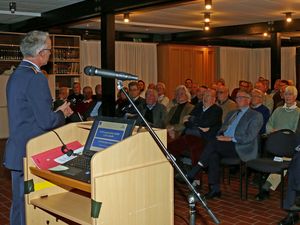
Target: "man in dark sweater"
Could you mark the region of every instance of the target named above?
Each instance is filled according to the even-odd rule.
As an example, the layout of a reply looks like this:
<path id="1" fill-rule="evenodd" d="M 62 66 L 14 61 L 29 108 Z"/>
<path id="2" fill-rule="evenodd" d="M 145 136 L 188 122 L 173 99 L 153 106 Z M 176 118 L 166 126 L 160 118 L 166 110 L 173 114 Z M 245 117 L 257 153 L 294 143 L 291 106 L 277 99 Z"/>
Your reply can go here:
<path id="1" fill-rule="evenodd" d="M 216 133 L 220 128 L 222 124 L 222 109 L 215 104 L 216 98 L 216 91 L 212 89 L 207 89 L 203 96 L 203 102 L 198 103 L 192 111 L 184 124 L 185 128 L 183 132 L 183 135 L 178 138 L 172 142 L 168 143 L 168 148 L 169 152 L 175 156 L 180 156 L 186 151 L 191 153 L 192 164 L 196 163 L 202 151 L 202 149 L 207 141 L 215 137 Z"/>

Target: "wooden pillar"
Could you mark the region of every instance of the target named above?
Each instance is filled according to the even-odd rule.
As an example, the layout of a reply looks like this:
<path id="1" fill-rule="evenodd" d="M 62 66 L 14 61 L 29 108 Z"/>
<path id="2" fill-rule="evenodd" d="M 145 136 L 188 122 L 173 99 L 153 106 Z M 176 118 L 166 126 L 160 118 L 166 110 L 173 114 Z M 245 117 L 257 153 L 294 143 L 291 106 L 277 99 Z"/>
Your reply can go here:
<path id="1" fill-rule="evenodd" d="M 280 33 L 276 32 L 275 33 L 271 33 L 271 87 L 273 87 L 276 80 L 277 79 L 281 79 L 281 40 Z"/>
<path id="2" fill-rule="evenodd" d="M 115 70 L 115 15 L 111 13 L 101 13 L 101 68 L 111 70 Z M 105 116 L 115 116 L 115 79 L 103 78 L 102 76 L 102 95 L 103 99 L 102 104 L 102 114 Z"/>

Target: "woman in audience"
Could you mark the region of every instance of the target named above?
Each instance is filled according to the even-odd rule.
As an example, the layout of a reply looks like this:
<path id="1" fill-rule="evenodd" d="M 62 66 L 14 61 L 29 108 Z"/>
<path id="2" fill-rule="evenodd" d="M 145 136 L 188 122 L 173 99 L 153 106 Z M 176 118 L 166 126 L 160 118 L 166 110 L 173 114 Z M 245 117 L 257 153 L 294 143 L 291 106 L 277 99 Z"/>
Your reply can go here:
<path id="1" fill-rule="evenodd" d="M 185 117 L 191 112 L 194 107 L 191 103 L 189 103 L 191 96 L 187 88 L 183 85 L 178 85 L 175 91 L 176 101 L 177 104 L 171 108 L 167 115 L 166 121 L 169 140 L 173 140 L 179 136 L 184 129 L 184 125 Z"/>

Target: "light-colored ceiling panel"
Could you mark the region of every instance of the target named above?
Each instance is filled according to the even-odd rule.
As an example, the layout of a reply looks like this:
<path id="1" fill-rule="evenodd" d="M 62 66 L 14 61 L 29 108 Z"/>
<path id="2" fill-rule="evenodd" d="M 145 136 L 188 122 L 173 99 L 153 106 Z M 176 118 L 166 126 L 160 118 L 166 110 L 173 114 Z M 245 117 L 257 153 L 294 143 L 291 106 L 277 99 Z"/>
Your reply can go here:
<path id="1" fill-rule="evenodd" d="M 78 3 L 76 2 L 81 2 L 84 0 L 21 0 L 8 1 L 0 0 L 0 10 L 5 11 L 9 11 L 9 2 L 16 2 L 16 12 L 26 12 L 41 13 L 60 8 L 68 5 Z M 32 17 L 16 15 L 12 13 L 11 15 L 1 14 L 0 12 L 0 23 L 5 24 L 12 24 L 18 22 L 19 22 L 32 18 Z"/>

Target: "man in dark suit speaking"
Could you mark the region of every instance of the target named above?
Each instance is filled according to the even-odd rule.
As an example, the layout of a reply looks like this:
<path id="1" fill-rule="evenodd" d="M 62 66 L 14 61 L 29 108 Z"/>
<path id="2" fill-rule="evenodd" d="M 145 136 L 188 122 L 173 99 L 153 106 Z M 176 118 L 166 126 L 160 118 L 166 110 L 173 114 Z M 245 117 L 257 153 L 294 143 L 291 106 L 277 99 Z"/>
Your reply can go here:
<path id="1" fill-rule="evenodd" d="M 23 60 L 9 79 L 7 85 L 6 90 L 8 107 L 9 127 L 9 137 L 6 144 L 4 159 L 4 166 L 11 170 L 12 184 L 12 201 L 10 217 L 10 225 L 25 225 L 24 179 L 23 166 L 23 159 L 26 155 L 26 144 L 30 139 L 46 132 L 56 127 L 63 125 L 66 117 L 71 115 L 72 111 L 69 107 L 69 103 L 65 103 L 54 112 L 52 109 L 52 99 L 49 88 L 47 79 L 41 71 L 40 67 L 47 64 L 51 51 L 51 41 L 48 33 L 39 31 L 31 31 L 23 39 L 20 45 L 20 49 L 23 56 Z"/>
<path id="2" fill-rule="evenodd" d="M 253 110 L 249 107 L 251 99 L 251 95 L 249 93 L 240 90 L 237 94 L 236 99 L 238 109 L 228 113 L 221 128 L 218 132 L 216 138 L 208 143 L 200 157 L 198 163 L 187 175 L 188 179 L 193 180 L 197 173 L 205 167 L 208 167 L 208 179 L 210 191 L 206 195 L 207 199 L 221 196 L 219 181 L 220 177 L 220 160 L 223 158 L 239 158 L 243 161 L 248 161 L 257 157 L 258 147 L 258 142 L 257 137 L 263 124 L 263 119 L 261 114 Z"/>

